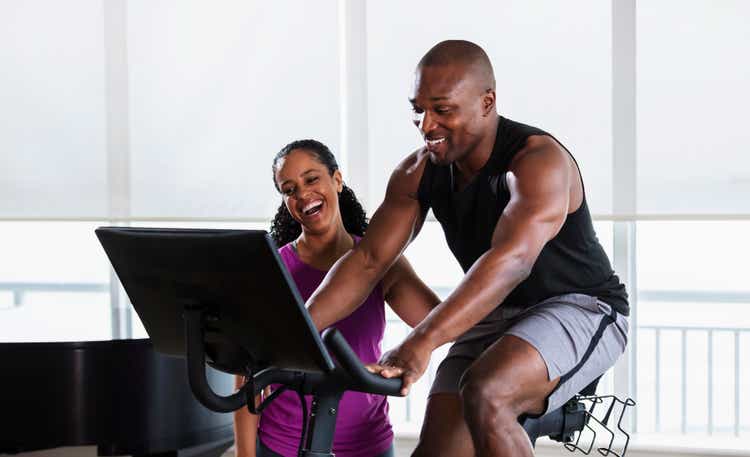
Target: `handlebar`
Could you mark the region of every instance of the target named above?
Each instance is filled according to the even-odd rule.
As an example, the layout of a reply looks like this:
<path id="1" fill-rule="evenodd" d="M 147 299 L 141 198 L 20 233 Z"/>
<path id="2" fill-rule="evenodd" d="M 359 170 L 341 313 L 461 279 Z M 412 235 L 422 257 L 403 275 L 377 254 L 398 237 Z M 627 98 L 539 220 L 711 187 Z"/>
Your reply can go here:
<path id="1" fill-rule="evenodd" d="M 329 373 L 306 373 L 270 367 L 254 375 L 252 383 L 248 383 L 236 392 L 227 396 L 218 395 L 213 391 L 206 378 L 205 367 L 206 359 L 203 336 L 202 319 L 202 311 L 187 309 L 184 314 L 187 351 L 187 367 L 189 384 L 196 398 L 209 409 L 218 412 L 232 412 L 244 406 L 248 397 L 252 397 L 269 384 L 279 383 L 300 388 L 307 393 L 313 393 L 320 388 L 327 390 L 352 390 L 367 393 L 395 396 L 401 396 L 402 378 L 389 379 L 367 371 L 357 355 L 353 351 L 341 333 L 335 328 L 327 329 L 323 334 L 323 340 L 326 346 L 335 356 L 341 367 Z M 251 388 L 256 392 L 247 392 Z"/>
<path id="2" fill-rule="evenodd" d="M 323 332 L 323 340 L 327 347 L 336 357 L 340 365 L 351 377 L 354 384 L 350 389 L 362 392 L 394 396 L 401 396 L 402 378 L 385 378 L 379 375 L 367 371 L 358 357 L 351 348 L 341 333 L 336 328 L 329 328 Z"/>

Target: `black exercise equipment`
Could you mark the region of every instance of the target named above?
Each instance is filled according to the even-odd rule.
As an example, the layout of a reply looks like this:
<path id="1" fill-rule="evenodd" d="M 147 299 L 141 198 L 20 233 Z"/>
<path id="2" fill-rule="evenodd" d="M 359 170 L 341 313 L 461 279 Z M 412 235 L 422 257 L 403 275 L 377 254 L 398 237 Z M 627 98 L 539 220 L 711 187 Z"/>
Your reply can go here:
<path id="1" fill-rule="evenodd" d="M 230 412 L 246 405 L 254 411 L 254 398 L 267 386 L 274 383 L 313 397 L 305 443 L 301 455 L 305 457 L 333 457 L 332 444 L 339 400 L 346 390 L 398 396 L 401 386 L 401 379 L 386 379 L 368 372 L 337 330 L 331 329 L 319 336 L 288 273 L 283 267 L 274 245 L 266 233 L 261 231 L 99 228 L 96 233 L 157 351 L 187 358 L 188 379 L 194 394 L 201 403 L 213 411 Z M 245 376 L 249 381 L 237 392 L 226 395 L 216 394 L 206 380 L 205 363 L 221 371 Z"/>
<path id="2" fill-rule="evenodd" d="M 570 451 L 580 451 L 587 456 L 600 443 L 596 449 L 602 456 L 622 457 L 626 455 L 631 436 L 624 429 L 622 423 L 628 408 L 635 405 L 635 401 L 629 398 L 623 400 L 613 395 L 596 396 L 596 388 L 600 379 L 598 378 L 558 409 L 537 418 L 522 416 L 519 420 L 534 446 L 538 438 L 546 436 L 553 440 L 563 443 L 565 448 Z M 601 443 L 597 440 L 600 434 L 606 435 L 605 442 Z M 599 412 L 604 407 L 604 413 Z M 617 452 L 614 447 L 622 451 Z"/>
<path id="3" fill-rule="evenodd" d="M 338 330 L 330 329 L 319 335 L 310 319 L 293 281 L 281 262 L 274 244 L 263 230 L 153 229 L 106 227 L 97 229 L 96 233 L 157 351 L 186 358 L 189 383 L 196 398 L 210 410 L 229 413 L 246 405 L 253 412 L 263 409 L 275 396 L 271 396 L 256 408 L 254 399 L 269 384 L 281 384 L 285 388 L 313 396 L 312 409 L 303 430 L 300 455 L 304 457 L 333 457 L 332 445 L 339 400 L 346 390 L 398 396 L 402 380 L 383 378 L 368 372 Z M 571 444 L 575 433 L 586 427 L 592 412 L 583 406 L 584 397 L 576 397 L 563 407 L 540 418 L 522 418 L 521 422 L 534 443 L 539 436 L 548 435 L 585 452 L 577 443 Z M 206 379 L 205 364 L 224 372 L 245 376 L 248 381 L 238 392 L 222 395 L 215 393 Z M 600 454 L 617 454 L 609 449 L 600 448 Z"/>

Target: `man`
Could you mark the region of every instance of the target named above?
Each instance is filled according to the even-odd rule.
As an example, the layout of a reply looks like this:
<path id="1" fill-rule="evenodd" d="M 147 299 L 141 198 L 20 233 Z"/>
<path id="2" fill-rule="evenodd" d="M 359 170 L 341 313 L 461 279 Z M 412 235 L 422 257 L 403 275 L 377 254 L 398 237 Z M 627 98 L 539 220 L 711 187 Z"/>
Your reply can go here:
<path id="1" fill-rule="evenodd" d="M 372 369 L 387 377 L 403 376 L 404 392 L 425 372 L 432 350 L 447 342 L 456 341 L 440 366 L 431 391 L 416 456 L 532 456 L 530 441 L 518 422 L 521 415 L 537 415 L 557 408 L 612 366 L 627 345 L 627 296 L 594 233 L 577 164 L 567 150 L 546 132 L 497 115 L 494 70 L 481 47 L 466 41 L 444 41 L 432 48 L 417 65 L 412 97 L 414 122 L 424 136 L 425 146 L 412 153 L 392 173 L 382 205 L 377 210 L 361 243 L 336 264 L 308 303 L 312 319 L 321 330 L 352 312 L 417 234 L 430 207 L 443 228 L 449 246 L 466 274 L 456 289 L 419 324 L 405 340 Z"/>

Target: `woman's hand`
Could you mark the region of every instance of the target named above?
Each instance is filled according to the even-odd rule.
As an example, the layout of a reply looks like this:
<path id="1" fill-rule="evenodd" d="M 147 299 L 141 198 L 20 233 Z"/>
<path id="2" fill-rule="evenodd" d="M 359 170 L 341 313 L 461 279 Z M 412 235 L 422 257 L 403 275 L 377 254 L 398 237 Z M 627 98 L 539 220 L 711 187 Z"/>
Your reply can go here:
<path id="1" fill-rule="evenodd" d="M 234 412 L 235 455 L 237 457 L 256 457 L 256 449 L 257 431 L 259 419 L 259 415 L 252 415 L 245 406 Z M 235 388 L 239 389 L 247 382 L 243 376 L 235 376 Z M 256 408 L 260 404 L 261 398 L 261 394 L 255 397 Z M 266 391 L 270 392 L 270 386 L 264 389 L 264 395 L 267 395 Z"/>

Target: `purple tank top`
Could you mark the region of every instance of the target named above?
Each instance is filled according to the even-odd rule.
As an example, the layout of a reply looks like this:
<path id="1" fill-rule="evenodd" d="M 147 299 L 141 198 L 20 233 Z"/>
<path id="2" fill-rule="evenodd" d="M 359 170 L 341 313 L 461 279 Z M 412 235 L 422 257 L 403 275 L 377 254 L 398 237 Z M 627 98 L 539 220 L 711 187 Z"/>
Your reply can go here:
<path id="1" fill-rule="evenodd" d="M 337 457 L 372 457 L 384 452 L 391 446 L 393 434 L 388 417 L 388 405 L 386 396 L 347 391 L 340 401 L 333 446 L 333 450 Z M 354 351 L 364 363 L 373 363 L 378 361 L 381 355 L 380 343 L 383 337 L 385 325 L 385 314 L 382 290 L 379 283 L 365 302 L 349 316 L 332 325 L 341 332 Z M 296 457 L 299 444 L 302 424 L 300 399 L 295 392 L 285 391 L 270 404 L 261 414 L 258 433 L 260 439 L 268 448 L 285 457 Z M 303 300 L 307 300 L 322 281 L 326 273 L 302 262 L 290 243 L 279 249 L 280 257 L 293 278 Z M 306 395 L 307 407 L 310 412 L 311 397 Z M 355 236 L 355 243 L 360 239 Z"/>

